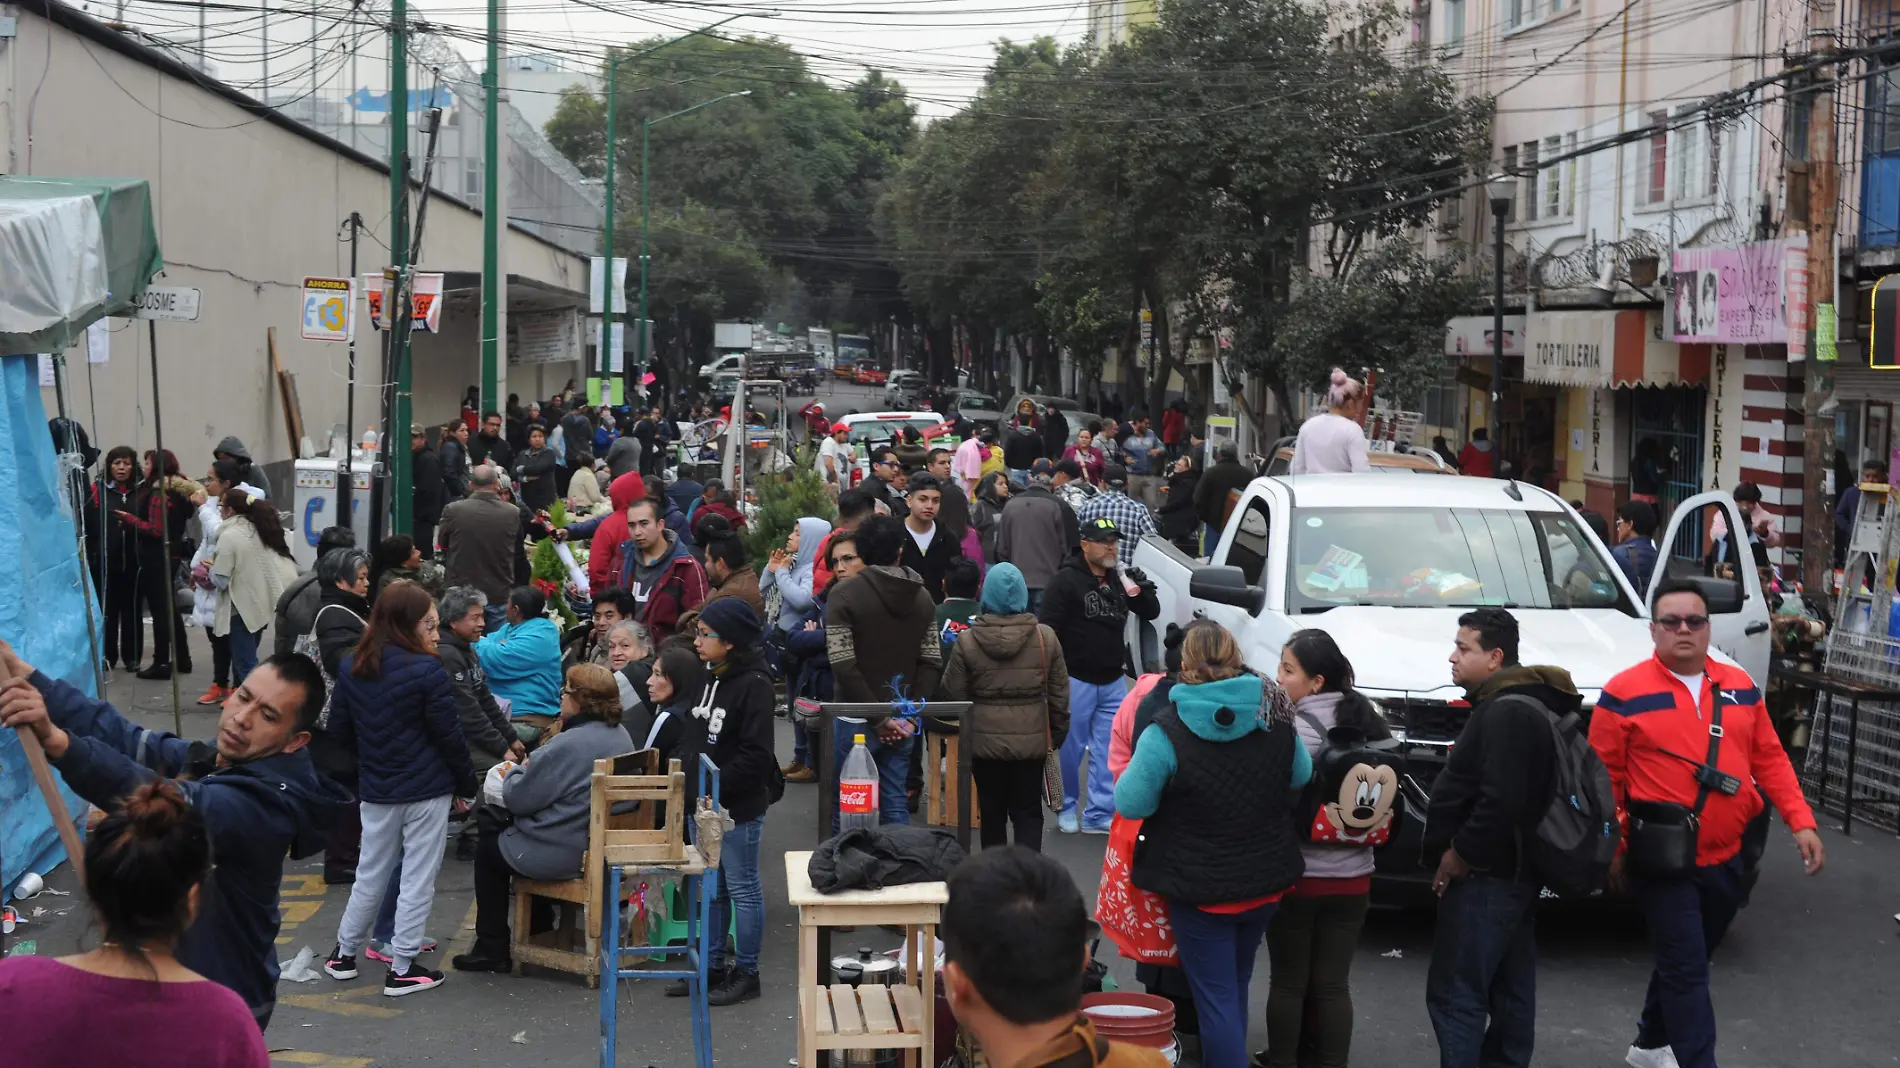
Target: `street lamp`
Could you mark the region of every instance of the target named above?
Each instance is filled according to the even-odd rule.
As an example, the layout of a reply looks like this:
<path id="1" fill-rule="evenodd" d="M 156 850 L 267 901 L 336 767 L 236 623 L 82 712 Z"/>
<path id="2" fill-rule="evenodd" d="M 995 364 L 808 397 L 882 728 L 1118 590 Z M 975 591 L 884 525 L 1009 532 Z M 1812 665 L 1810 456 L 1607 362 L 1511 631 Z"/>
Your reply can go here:
<path id="1" fill-rule="evenodd" d="M 650 149 L 650 130 L 657 124 L 726 100 L 751 95 L 752 89 L 746 89 L 713 98 L 657 118 L 644 120 L 642 138 L 641 191 L 642 220 L 641 225 L 639 323 L 637 374 L 644 381 L 649 355 L 647 350 L 649 331 L 647 327 L 648 305 L 648 269 L 649 261 L 648 242 L 649 222 L 648 201 Z"/>
<path id="2" fill-rule="evenodd" d="M 1517 192 L 1517 176 L 1501 172 L 1487 180 L 1486 187 L 1493 218 L 1494 254 L 1494 323 L 1490 385 L 1490 421 L 1493 440 L 1498 438 L 1498 415 L 1502 391 L 1502 372 L 1505 349 L 1504 311 L 1505 287 L 1504 255 L 1506 222 L 1512 216 Z"/>

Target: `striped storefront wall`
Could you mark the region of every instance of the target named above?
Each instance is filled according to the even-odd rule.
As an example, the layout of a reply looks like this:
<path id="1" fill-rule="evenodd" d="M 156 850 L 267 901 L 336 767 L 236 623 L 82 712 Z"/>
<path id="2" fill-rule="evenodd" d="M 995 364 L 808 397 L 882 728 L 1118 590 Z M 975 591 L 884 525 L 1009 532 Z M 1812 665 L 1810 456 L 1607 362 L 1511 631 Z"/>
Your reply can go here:
<path id="1" fill-rule="evenodd" d="M 1782 346 L 1752 347 L 1730 346 L 1731 355 L 1745 351 L 1741 427 L 1740 479 L 1755 483 L 1763 493 L 1763 504 L 1775 517 L 1784 545 L 1771 553 L 1771 559 L 1778 567 L 1798 562 L 1802 527 L 1804 417 L 1802 411 L 1803 387 L 1802 365 L 1788 363 Z"/>

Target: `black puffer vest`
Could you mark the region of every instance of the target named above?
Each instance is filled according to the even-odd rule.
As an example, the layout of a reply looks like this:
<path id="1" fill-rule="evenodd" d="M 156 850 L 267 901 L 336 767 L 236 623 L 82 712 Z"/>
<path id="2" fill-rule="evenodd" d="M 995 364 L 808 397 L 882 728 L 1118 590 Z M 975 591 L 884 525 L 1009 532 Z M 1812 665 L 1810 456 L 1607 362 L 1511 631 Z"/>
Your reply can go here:
<path id="1" fill-rule="evenodd" d="M 1284 723 L 1228 742 L 1209 742 L 1188 729 L 1171 704 L 1153 717 L 1173 745 L 1177 767 L 1154 814 L 1144 820 L 1134 859 L 1132 882 L 1139 888 L 1190 904 L 1211 905 L 1247 900 L 1281 892 L 1292 886 L 1304 872 L 1304 860 L 1292 832 L 1290 779 L 1296 731 Z M 1253 708 L 1235 714 L 1255 715 Z"/>

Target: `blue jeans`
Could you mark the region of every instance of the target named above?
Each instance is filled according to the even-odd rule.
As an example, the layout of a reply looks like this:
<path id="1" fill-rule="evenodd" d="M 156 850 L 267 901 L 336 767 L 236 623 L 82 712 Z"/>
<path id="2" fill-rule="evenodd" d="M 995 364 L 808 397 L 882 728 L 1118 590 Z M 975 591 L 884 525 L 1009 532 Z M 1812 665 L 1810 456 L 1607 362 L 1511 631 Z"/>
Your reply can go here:
<path id="1" fill-rule="evenodd" d="M 1270 903 L 1240 914 L 1209 913 L 1187 902 L 1171 899 L 1166 903 L 1182 967 L 1190 987 L 1199 1021 L 1203 1068 L 1247 1068 L 1248 990 L 1258 951 L 1278 903 Z"/>
<path id="2" fill-rule="evenodd" d="M 228 636 L 232 668 L 232 682 L 234 686 L 241 685 L 258 663 L 258 638 L 262 631 L 251 631 L 233 606 L 230 618 L 230 631 Z"/>
<path id="3" fill-rule="evenodd" d="M 495 634 L 506 622 L 506 603 L 498 604 L 492 602 L 484 606 L 485 634 Z"/>
<path id="4" fill-rule="evenodd" d="M 739 824 L 724 834 L 720 859 L 719 884 L 712 908 L 710 932 L 719 932 L 718 941 L 723 942 L 723 933 L 730 927 L 736 927 L 735 963 L 741 972 L 758 973 L 765 918 L 764 898 L 759 866 L 763 816 Z"/>
<path id="5" fill-rule="evenodd" d="M 1453 881 L 1440 900 L 1432 957 L 1426 985 L 1427 1008 L 1439 1043 L 1441 1068 L 1524 1068 L 1531 1064 L 1534 1040 L 1536 959 L 1534 914 L 1540 888 L 1535 883 L 1476 876 Z"/>
<path id="6" fill-rule="evenodd" d="M 1040 588 L 1030 588 L 1027 593 L 1027 600 L 1026 611 L 1033 614 L 1038 612 L 1043 598 L 1044 590 Z"/>
<path id="7" fill-rule="evenodd" d="M 910 762 L 917 742 L 916 735 L 891 745 L 881 742 L 870 725 L 834 722 L 834 767 L 839 773 L 853 746 L 853 735 L 864 732 L 867 746 L 879 771 L 879 803 L 880 825 L 909 824 L 907 781 Z M 834 810 L 833 833 L 838 831 L 837 815 Z M 835 793 L 836 780 L 824 786 Z"/>
<path id="8" fill-rule="evenodd" d="M 1061 746 L 1060 759 L 1064 789 L 1063 815 L 1075 812 L 1081 799 L 1078 779 L 1084 751 L 1088 754 L 1087 800 L 1081 815 L 1082 827 L 1106 829 L 1114 816 L 1113 779 L 1107 767 L 1113 717 L 1126 693 L 1126 684 L 1121 678 L 1105 684 L 1088 683 L 1071 677 L 1069 681 L 1070 717 L 1068 732 Z"/>
<path id="9" fill-rule="evenodd" d="M 1719 865 L 1699 867 L 1692 873 L 1676 879 L 1638 879 L 1636 893 L 1643 910 L 1655 962 L 1635 1044 L 1647 1050 L 1670 1045 L 1681 1068 L 1715 1068 L 1716 1025 L 1709 990 L 1709 958 L 1726 933 L 1743 899 L 1742 865 L 1739 856 Z"/>
<path id="10" fill-rule="evenodd" d="M 1015 486 L 1022 487 L 1028 485 L 1029 469 L 1020 469 L 1010 468 L 1007 472 L 1007 476 L 1010 482 Z"/>

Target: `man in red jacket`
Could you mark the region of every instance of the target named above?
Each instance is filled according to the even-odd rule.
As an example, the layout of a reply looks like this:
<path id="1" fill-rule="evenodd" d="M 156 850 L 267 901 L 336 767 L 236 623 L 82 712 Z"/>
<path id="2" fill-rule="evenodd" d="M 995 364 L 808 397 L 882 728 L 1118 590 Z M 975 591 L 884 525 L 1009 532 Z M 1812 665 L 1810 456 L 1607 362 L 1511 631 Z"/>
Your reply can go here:
<path id="1" fill-rule="evenodd" d="M 1702 590 L 1688 582 L 1671 582 L 1659 591 L 1653 608 L 1654 657 L 1617 675 L 1604 688 L 1591 720 L 1590 741 L 1607 768 L 1619 801 L 1619 817 L 1629 826 L 1631 805 L 1641 813 L 1661 803 L 1690 808 L 1698 814 L 1694 868 L 1675 875 L 1628 871 L 1627 881 L 1644 910 L 1655 963 L 1636 1039 L 1626 1059 L 1635 1068 L 1715 1068 L 1715 1022 L 1709 990 L 1708 959 L 1746 898 L 1744 830 L 1764 809 L 1763 795 L 1783 812 L 1810 876 L 1821 872 L 1825 859 L 1815 820 L 1764 707 L 1760 691 L 1745 670 L 1709 659 L 1710 619 Z M 1626 885 L 1625 858 L 1620 855 L 1611 868 L 1612 887 Z"/>
<path id="2" fill-rule="evenodd" d="M 625 585 L 620 574 L 624 546 L 631 538 L 627 514 L 633 504 L 648 495 L 641 474 L 630 472 L 615 478 L 608 489 L 612 511 L 593 519 L 571 524 L 560 535 L 561 540 L 591 540 L 587 566 L 590 591 L 594 594 Z"/>

